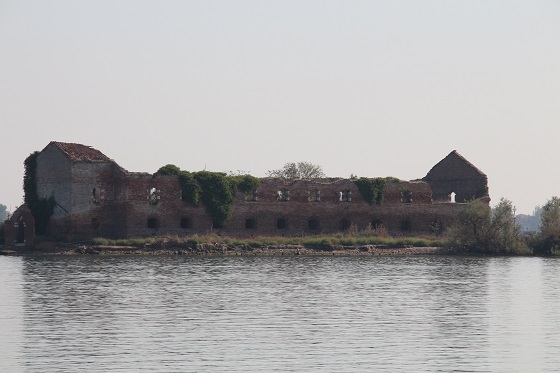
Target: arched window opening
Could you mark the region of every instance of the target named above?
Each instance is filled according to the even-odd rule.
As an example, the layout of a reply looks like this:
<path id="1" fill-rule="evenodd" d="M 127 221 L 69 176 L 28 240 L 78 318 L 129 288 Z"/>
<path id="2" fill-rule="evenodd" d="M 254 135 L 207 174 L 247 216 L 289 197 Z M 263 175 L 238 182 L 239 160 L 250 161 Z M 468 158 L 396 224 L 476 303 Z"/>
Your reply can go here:
<path id="1" fill-rule="evenodd" d="M 456 194 L 455 192 L 451 192 L 449 195 L 450 201 L 450 203 L 456 203 Z"/>
<path id="2" fill-rule="evenodd" d="M 147 222 L 147 227 L 151 229 L 157 229 L 159 224 L 157 218 L 152 218 L 154 217 L 150 218 L 149 218 Z"/>

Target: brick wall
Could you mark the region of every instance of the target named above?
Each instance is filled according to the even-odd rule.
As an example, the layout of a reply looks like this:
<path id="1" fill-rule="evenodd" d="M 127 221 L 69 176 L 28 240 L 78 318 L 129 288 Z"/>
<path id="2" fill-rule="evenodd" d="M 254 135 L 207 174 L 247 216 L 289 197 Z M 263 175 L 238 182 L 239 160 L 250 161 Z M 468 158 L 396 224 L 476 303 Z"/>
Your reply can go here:
<path id="1" fill-rule="evenodd" d="M 435 166 L 422 181 L 410 181 L 390 182 L 384 189 L 384 202 L 380 205 L 370 205 L 362 197 L 354 182 L 347 179 L 323 179 L 319 181 L 301 180 L 263 179 L 255 193 L 245 194 L 237 190 L 232 217 L 219 228 L 213 221 L 202 204 L 195 206 L 181 199 L 181 191 L 177 177 L 128 172 L 103 155 L 81 145 L 73 145 L 72 151 L 95 155 L 86 161 L 72 160 L 57 146 L 50 144 L 39 154 L 37 174 L 39 194 L 43 197 L 54 195 L 58 205 L 49 225 L 49 234 L 70 238 L 95 237 L 140 237 L 168 234 L 183 236 L 195 233 L 216 232 L 239 236 L 262 235 L 302 235 L 339 232 L 344 230 L 383 226 L 393 235 L 431 234 L 436 226 L 444 228 L 453 223 L 461 204 L 449 202 L 448 193 L 455 190 L 460 201 L 477 190 L 486 187 L 486 176 L 454 151 Z"/>

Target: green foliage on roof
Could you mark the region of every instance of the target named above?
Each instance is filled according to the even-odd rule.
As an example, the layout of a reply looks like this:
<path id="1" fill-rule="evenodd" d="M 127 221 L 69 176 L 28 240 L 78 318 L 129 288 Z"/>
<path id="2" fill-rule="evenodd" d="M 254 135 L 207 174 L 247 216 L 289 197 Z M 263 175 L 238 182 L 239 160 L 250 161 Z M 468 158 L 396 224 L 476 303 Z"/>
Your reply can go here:
<path id="1" fill-rule="evenodd" d="M 392 181 L 399 182 L 400 180 L 396 178 L 392 177 L 387 177 L 383 178 L 379 177 L 375 178 L 360 177 L 360 178 L 353 180 L 361 194 L 364 199 L 371 205 L 375 204 L 380 206 L 383 202 L 384 198 L 384 189 L 388 183 Z"/>
<path id="2" fill-rule="evenodd" d="M 180 170 L 177 166 L 169 164 L 160 168 L 156 174 L 163 175 L 177 175 L 181 190 L 183 200 L 197 206 L 201 200 L 208 212 L 215 222 L 221 224 L 231 216 L 233 203 L 235 199 L 236 190 L 246 193 L 256 190 L 260 183 L 260 179 L 250 175 L 238 175 L 232 176 L 225 173 L 205 171 L 195 172 L 191 172 Z"/>

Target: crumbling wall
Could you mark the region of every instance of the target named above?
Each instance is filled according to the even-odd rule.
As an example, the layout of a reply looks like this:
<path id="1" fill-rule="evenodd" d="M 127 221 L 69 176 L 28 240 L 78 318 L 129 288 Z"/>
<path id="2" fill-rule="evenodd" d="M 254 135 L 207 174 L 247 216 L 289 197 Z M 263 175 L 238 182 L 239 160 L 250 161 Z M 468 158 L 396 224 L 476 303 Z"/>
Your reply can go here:
<path id="1" fill-rule="evenodd" d="M 450 210 L 453 206 L 444 210 L 432 207 L 429 186 L 423 182 L 411 182 L 391 183 L 386 188 L 387 198 L 382 205 L 370 205 L 363 198 L 353 181 L 345 179 L 334 179 L 324 182 L 301 180 L 264 179 L 255 193 L 237 191 L 232 216 L 220 226 L 214 222 L 201 202 L 198 207 L 182 200 L 180 187 L 176 176 L 154 176 L 147 174 L 135 174 L 129 176 L 126 182 L 127 196 L 127 236 L 140 237 L 169 234 L 183 236 L 195 233 L 216 233 L 235 236 L 276 235 L 290 236 L 340 232 L 350 230 L 374 229 L 380 226 L 386 227 L 391 235 L 424 234 L 433 233 L 435 224 L 449 225 L 455 213 Z M 411 192 L 412 200 L 403 199 L 403 192 Z M 150 190 L 155 190 L 156 195 L 153 201 L 150 196 Z"/>
<path id="2" fill-rule="evenodd" d="M 385 186 L 383 203 L 371 205 L 363 198 L 354 182 L 348 179 L 286 180 L 273 178 L 263 179 L 257 190 L 244 193 L 237 190 L 231 218 L 220 225 L 213 221 L 202 202 L 197 206 L 182 199 L 181 187 L 177 176 L 127 172 L 97 150 L 77 144 L 50 143 L 39 155 L 37 174 L 39 194 L 43 198 L 53 195 L 59 204 L 48 228 L 51 233 L 68 237 L 142 237 L 167 234 L 183 236 L 198 233 L 216 232 L 222 234 L 241 236 L 262 235 L 306 235 L 385 227 L 391 235 L 412 235 L 438 233 L 454 221 L 463 202 L 475 197 L 488 197 L 486 176 L 455 151 L 433 167 L 422 181 L 391 181 Z M 453 191 L 458 203 L 450 203 L 450 195 Z"/>
<path id="3" fill-rule="evenodd" d="M 5 223 L 4 228 L 4 232 L 5 236 L 4 240 L 6 246 L 11 247 L 15 246 L 20 247 L 32 246 L 34 241 L 35 233 L 35 222 L 30 209 L 25 203 L 24 205 L 20 206 Z"/>
<path id="4" fill-rule="evenodd" d="M 280 179 L 264 179 L 257 191 L 256 202 L 239 192 L 234 207 L 233 217 L 223 226 L 224 233 L 240 236 L 265 234 L 274 235 L 300 235 L 341 232 L 347 230 L 355 230 L 374 229 L 382 225 L 393 235 L 401 235 L 433 232 L 434 223 L 450 224 L 453 215 L 432 206 L 429 186 L 422 182 L 411 182 L 392 183 L 385 187 L 385 201 L 380 205 L 370 205 L 362 197 L 357 187 L 350 179 L 340 179 L 327 183 L 302 180 L 287 182 Z M 279 191 L 288 192 L 289 200 L 279 198 Z M 403 199 L 403 192 L 411 192 L 411 200 Z M 315 197 L 320 190 L 320 201 Z"/>
<path id="5" fill-rule="evenodd" d="M 211 217 L 207 214 L 202 202 L 197 207 L 181 199 L 181 191 L 177 176 L 170 176 L 143 174 L 130 174 L 124 183 L 127 191 L 126 208 L 127 216 L 126 225 L 127 235 L 133 237 L 141 237 L 170 234 L 182 236 L 194 233 L 211 231 L 213 223 Z"/>

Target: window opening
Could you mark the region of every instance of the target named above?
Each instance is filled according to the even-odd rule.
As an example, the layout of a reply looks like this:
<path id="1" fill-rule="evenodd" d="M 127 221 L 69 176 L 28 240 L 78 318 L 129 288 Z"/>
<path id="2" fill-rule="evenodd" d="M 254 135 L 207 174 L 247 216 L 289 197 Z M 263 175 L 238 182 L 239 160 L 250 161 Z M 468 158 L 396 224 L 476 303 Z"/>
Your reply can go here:
<path id="1" fill-rule="evenodd" d="M 245 201 L 252 202 L 257 201 L 257 191 L 254 189 L 245 193 Z"/>
<path id="2" fill-rule="evenodd" d="M 100 204 L 103 199 L 104 201 L 104 189 L 102 188 L 92 187 L 91 190 L 91 195 L 90 197 L 91 203 L 98 205 Z"/>
<path id="3" fill-rule="evenodd" d="M 371 228 L 375 230 L 383 226 L 382 221 L 378 219 L 373 219 L 371 223 Z"/>
<path id="4" fill-rule="evenodd" d="M 147 222 L 147 224 L 148 228 L 153 229 L 157 229 L 158 227 L 158 220 L 155 218 L 149 218 Z"/>
<path id="5" fill-rule="evenodd" d="M 344 219 L 342 220 L 341 221 L 341 229 L 342 231 L 346 231 L 350 229 L 351 225 L 351 221 L 348 219 Z"/>
<path id="6" fill-rule="evenodd" d="M 99 202 L 98 196 L 97 193 L 97 188 L 93 187 L 92 190 L 91 202 L 94 204 L 98 204 Z"/>
<path id="7" fill-rule="evenodd" d="M 316 219 L 313 218 L 308 220 L 308 229 L 312 231 L 318 230 L 319 228 L 319 223 L 317 219 Z"/>
<path id="8" fill-rule="evenodd" d="M 308 201 L 313 202 L 320 202 L 321 198 L 321 191 L 317 189 L 316 190 L 308 191 Z"/>
<path id="9" fill-rule="evenodd" d="M 352 198 L 352 192 L 349 190 L 343 190 L 339 192 L 339 201 L 342 202 L 351 202 Z"/>
<path id="10" fill-rule="evenodd" d="M 286 229 L 287 225 L 286 220 L 282 218 L 278 219 L 277 218 L 276 227 L 276 228 L 281 230 L 282 229 Z"/>
<path id="11" fill-rule="evenodd" d="M 154 205 L 158 203 L 161 197 L 161 190 L 157 189 L 154 187 L 152 187 L 152 188 L 148 190 L 148 194 L 147 198 L 150 204 Z"/>
<path id="12" fill-rule="evenodd" d="M 18 223 L 17 242 L 18 243 L 25 243 L 25 232 L 26 224 L 23 220 L 23 216 L 20 216 Z"/>
<path id="13" fill-rule="evenodd" d="M 184 229 L 187 229 L 191 227 L 191 223 L 189 218 L 181 218 L 180 223 L 180 227 Z"/>
<path id="14" fill-rule="evenodd" d="M 408 190 L 402 190 L 401 193 L 401 202 L 404 203 L 412 203 L 412 192 Z"/>
<path id="15" fill-rule="evenodd" d="M 406 219 L 401 221 L 401 231 L 411 231 L 412 229 L 412 224 L 410 220 L 408 219 Z"/>
<path id="16" fill-rule="evenodd" d="M 255 219 L 251 218 L 249 218 L 245 220 L 245 229 L 255 229 L 256 227 L 256 223 Z"/>
<path id="17" fill-rule="evenodd" d="M 289 191 L 285 189 L 281 189 L 277 191 L 277 200 L 280 201 L 289 201 L 290 199 Z"/>
<path id="18" fill-rule="evenodd" d="M 456 203 L 456 194 L 455 192 L 451 192 L 449 195 L 450 201 L 452 203 Z"/>
<path id="19" fill-rule="evenodd" d="M 430 223 L 430 229 L 434 235 L 440 235 L 443 231 L 443 225 L 440 220 L 435 220 Z"/>

